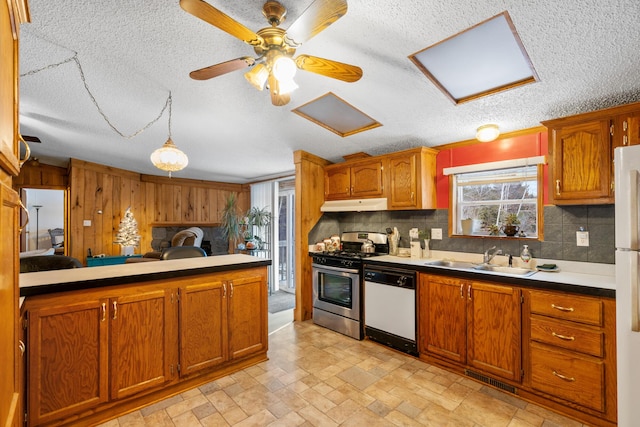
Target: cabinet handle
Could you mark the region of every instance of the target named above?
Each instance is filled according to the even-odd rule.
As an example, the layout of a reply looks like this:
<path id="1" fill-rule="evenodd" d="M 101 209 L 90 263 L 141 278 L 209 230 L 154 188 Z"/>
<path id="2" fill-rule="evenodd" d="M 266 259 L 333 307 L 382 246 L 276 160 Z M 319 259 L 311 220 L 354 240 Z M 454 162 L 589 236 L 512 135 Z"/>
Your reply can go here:
<path id="1" fill-rule="evenodd" d="M 414 199 L 414 195 L 415 196 L 414 192 L 411 192 L 411 201 L 415 200 Z"/>
<path id="2" fill-rule="evenodd" d="M 117 305 L 117 301 L 113 301 L 112 305 L 113 307 L 113 315 L 112 319 L 115 320 L 117 319 L 117 314 L 118 310 Z"/>
<path id="3" fill-rule="evenodd" d="M 469 283 L 467 291 L 468 293 L 468 298 L 470 302 L 472 299 L 472 288 L 470 284 Z"/>
<path id="4" fill-rule="evenodd" d="M 26 217 L 25 223 L 19 227 L 19 233 L 21 233 L 29 223 L 29 219 L 30 219 L 28 210 L 20 200 L 20 206 L 25 213 Z"/>
<path id="5" fill-rule="evenodd" d="M 558 377 L 559 378 L 569 382 L 574 382 L 576 378 L 572 377 L 568 377 L 561 374 L 555 371 L 552 371 L 553 375 Z"/>
<path id="6" fill-rule="evenodd" d="M 461 284 L 460 287 L 460 297 L 463 298 L 464 298 L 464 292 L 463 287 L 464 289 L 464 284 Z"/>
<path id="7" fill-rule="evenodd" d="M 234 290 L 233 282 L 230 282 L 230 298 L 234 297 L 233 296 Z"/>
<path id="8" fill-rule="evenodd" d="M 552 336 L 556 337 L 563 340 L 570 341 L 574 341 L 575 339 L 575 337 L 571 336 L 566 336 L 552 332 Z"/>
<path id="9" fill-rule="evenodd" d="M 574 308 L 570 307 L 567 308 L 567 307 L 558 306 L 554 304 L 551 304 L 551 307 L 558 310 L 565 312 L 573 312 L 574 310 Z"/>
<path id="10" fill-rule="evenodd" d="M 18 134 L 19 142 L 23 143 L 25 147 L 25 155 L 24 159 L 20 160 L 19 161 L 19 165 L 21 168 L 23 164 L 29 159 L 31 154 L 31 150 L 28 144 L 20 134 Z"/>
<path id="11" fill-rule="evenodd" d="M 106 303 L 102 303 L 101 309 L 102 311 L 102 317 L 101 321 L 105 321 L 106 319 Z"/>
<path id="12" fill-rule="evenodd" d="M 25 343 L 21 340 L 19 340 L 18 344 L 21 355 L 22 356 L 23 356 L 26 350 L 26 348 Z"/>
<path id="13" fill-rule="evenodd" d="M 223 298 L 226 298 L 227 289 L 226 287 L 226 283 L 223 283 Z"/>
<path id="14" fill-rule="evenodd" d="M 556 181 L 556 195 L 560 196 L 559 195 L 561 194 L 560 187 L 560 181 L 558 178 Z"/>
<path id="15" fill-rule="evenodd" d="M 623 138 L 623 146 L 626 146 L 628 143 L 628 139 L 627 135 L 624 135 Z"/>

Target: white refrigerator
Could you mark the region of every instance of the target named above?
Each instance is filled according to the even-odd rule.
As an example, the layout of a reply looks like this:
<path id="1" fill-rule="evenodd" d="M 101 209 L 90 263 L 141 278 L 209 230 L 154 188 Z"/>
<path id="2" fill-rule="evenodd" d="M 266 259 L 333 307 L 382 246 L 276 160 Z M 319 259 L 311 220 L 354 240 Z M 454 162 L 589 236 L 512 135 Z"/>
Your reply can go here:
<path id="1" fill-rule="evenodd" d="M 618 405 L 618 425 L 622 427 L 636 426 L 640 425 L 640 300 L 639 282 L 640 272 L 640 213 L 640 199 L 639 195 L 640 185 L 640 146 L 617 147 L 614 154 L 615 168 L 615 234 L 616 308 Z"/>

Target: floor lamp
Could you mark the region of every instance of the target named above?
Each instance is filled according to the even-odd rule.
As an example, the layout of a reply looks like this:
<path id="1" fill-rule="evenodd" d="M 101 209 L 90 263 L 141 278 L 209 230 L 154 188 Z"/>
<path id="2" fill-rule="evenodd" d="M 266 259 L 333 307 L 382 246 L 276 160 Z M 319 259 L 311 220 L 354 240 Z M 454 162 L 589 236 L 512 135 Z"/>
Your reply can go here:
<path id="1" fill-rule="evenodd" d="M 36 210 L 36 250 L 39 249 L 39 209 L 43 207 L 42 205 L 32 205 Z"/>

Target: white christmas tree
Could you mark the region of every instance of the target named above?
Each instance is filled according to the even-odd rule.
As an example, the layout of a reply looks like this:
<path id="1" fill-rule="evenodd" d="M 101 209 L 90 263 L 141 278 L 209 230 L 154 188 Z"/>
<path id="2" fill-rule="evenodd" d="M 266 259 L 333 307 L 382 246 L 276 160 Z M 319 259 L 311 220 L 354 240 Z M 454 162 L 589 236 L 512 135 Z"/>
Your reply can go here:
<path id="1" fill-rule="evenodd" d="M 120 221 L 118 233 L 116 235 L 116 239 L 114 243 L 119 244 L 124 247 L 131 246 L 138 246 L 140 242 L 141 237 L 138 233 L 138 226 L 130 207 L 125 211 L 124 218 Z"/>

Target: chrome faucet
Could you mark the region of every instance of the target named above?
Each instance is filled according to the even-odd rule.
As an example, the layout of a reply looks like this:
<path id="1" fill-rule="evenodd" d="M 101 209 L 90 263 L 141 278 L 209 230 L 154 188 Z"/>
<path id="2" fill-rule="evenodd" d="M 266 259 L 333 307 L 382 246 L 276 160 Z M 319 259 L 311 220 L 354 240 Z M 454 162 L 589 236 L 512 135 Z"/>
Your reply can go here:
<path id="1" fill-rule="evenodd" d="M 497 249 L 495 245 L 485 251 L 484 254 L 483 260 L 484 264 L 488 264 L 496 255 L 501 254 L 502 254 L 502 250 L 501 249 Z"/>

